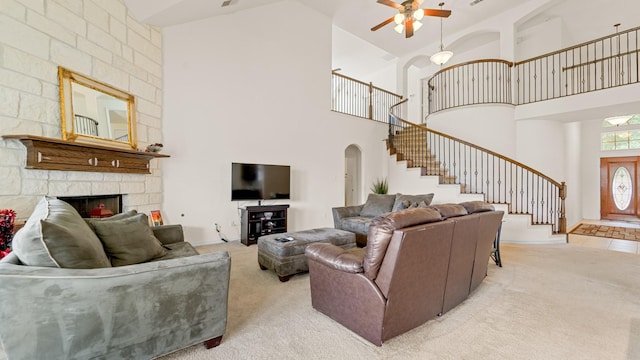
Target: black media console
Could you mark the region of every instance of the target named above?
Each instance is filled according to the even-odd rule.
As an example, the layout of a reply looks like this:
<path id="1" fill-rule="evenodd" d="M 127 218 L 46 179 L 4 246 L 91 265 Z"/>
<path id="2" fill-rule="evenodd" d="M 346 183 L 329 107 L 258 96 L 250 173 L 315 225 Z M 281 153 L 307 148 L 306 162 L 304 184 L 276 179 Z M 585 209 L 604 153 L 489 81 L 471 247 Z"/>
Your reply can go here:
<path id="1" fill-rule="evenodd" d="M 248 206 L 242 210 L 241 242 L 246 245 L 256 244 L 258 237 L 265 235 L 279 233 L 283 233 L 287 231 L 287 210 L 290 205 L 271 205 L 269 206 Z"/>

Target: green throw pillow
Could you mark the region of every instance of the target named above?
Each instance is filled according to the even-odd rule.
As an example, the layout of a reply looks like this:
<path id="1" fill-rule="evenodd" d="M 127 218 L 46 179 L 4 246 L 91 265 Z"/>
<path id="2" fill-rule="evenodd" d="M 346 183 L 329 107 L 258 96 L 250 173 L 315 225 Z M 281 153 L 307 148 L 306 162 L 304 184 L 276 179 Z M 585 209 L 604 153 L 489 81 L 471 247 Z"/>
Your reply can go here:
<path id="1" fill-rule="evenodd" d="M 38 204 L 24 226 L 15 236 L 13 240 L 13 250 L 22 263 L 31 266 L 70 268 L 82 269 L 112 267 L 99 239 L 80 215 L 71 205 L 59 199 L 44 197 Z"/>
<path id="2" fill-rule="evenodd" d="M 109 220 L 109 218 L 92 222 L 96 233 L 104 245 L 104 249 L 111 262 L 111 266 L 121 266 L 135 264 L 145 262 L 155 258 L 165 256 L 167 251 L 153 234 L 153 230 L 149 226 L 147 214 L 140 213 L 133 216 L 121 219 Z"/>

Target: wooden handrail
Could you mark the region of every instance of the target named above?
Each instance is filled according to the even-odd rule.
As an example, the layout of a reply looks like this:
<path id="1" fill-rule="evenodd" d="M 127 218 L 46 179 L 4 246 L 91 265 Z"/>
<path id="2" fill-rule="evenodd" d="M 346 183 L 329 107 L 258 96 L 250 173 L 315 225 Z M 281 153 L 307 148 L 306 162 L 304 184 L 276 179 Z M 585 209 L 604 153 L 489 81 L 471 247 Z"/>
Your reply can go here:
<path id="1" fill-rule="evenodd" d="M 335 71 L 332 71 L 332 75 L 340 77 L 353 82 L 358 83 L 365 86 L 371 86 L 372 88 L 388 94 L 402 98 L 403 96 L 387 90 L 379 87 L 374 86 L 371 82 L 368 83 L 339 73 Z"/>
<path id="2" fill-rule="evenodd" d="M 565 183 L 556 181 L 548 176 L 520 162 L 485 148 L 447 134 L 427 128 L 425 125 L 411 123 L 402 118 L 398 111 L 408 100 L 403 100 L 391 107 L 389 111 L 389 147 L 412 167 L 421 167 L 423 175 L 439 176 L 440 183 L 460 184 L 462 193 L 482 194 L 487 202 L 508 204 L 509 213 L 528 214 L 532 215 L 532 223 L 551 225 L 554 233 L 566 233 L 565 201 L 567 192 Z M 405 132 L 406 128 L 419 130 Z"/>
<path id="3" fill-rule="evenodd" d="M 447 71 L 460 67 L 477 63 L 489 63 L 487 62 L 503 63 L 509 66 L 510 67 L 511 67 L 515 64 L 513 62 L 501 59 L 480 59 L 478 60 L 474 60 L 461 63 L 457 64 L 444 68 L 433 74 L 431 78 L 435 77 L 440 74 Z"/>
<path id="4" fill-rule="evenodd" d="M 576 45 L 559 50 L 541 55 L 536 57 L 531 58 L 520 61 L 514 63 L 515 67 L 525 63 L 541 59 L 551 56 L 556 55 L 589 45 L 611 38 L 618 36 L 635 31 L 640 30 L 640 27 L 636 27 L 627 30 L 610 35 L 605 36 Z"/>
<path id="5" fill-rule="evenodd" d="M 590 61 L 574 65 L 565 67 L 562 67 L 562 71 L 573 70 L 571 69 L 582 67 L 599 63 L 605 61 L 610 60 L 624 56 L 630 55 L 635 53 L 636 54 L 640 53 L 640 49 L 638 50 L 628 51 L 626 52 L 613 55 Z"/>
<path id="6" fill-rule="evenodd" d="M 402 96 L 381 88 L 374 86 L 372 82 L 367 83 L 332 71 L 332 109 L 330 110 L 381 122 L 386 122 L 388 108 L 402 98 Z"/>
<path id="7" fill-rule="evenodd" d="M 463 144 L 476 149 L 487 153 L 518 166 L 543 178 L 556 186 L 561 187 L 564 183 L 556 181 L 544 174 L 528 166 L 508 157 L 488 149 L 453 136 L 428 128 L 424 125 L 412 123 L 394 115 L 395 119 L 409 126 L 418 127 L 435 134 Z M 405 99 L 392 107 L 392 109 L 403 104 L 409 100 Z"/>

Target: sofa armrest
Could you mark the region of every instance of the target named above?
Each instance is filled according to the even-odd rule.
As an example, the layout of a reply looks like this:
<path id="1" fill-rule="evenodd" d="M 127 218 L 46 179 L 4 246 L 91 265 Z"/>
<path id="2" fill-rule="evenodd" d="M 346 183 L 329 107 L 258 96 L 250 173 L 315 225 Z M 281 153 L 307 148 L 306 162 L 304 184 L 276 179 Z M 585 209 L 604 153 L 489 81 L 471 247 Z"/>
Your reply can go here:
<path id="1" fill-rule="evenodd" d="M 230 257 L 227 251 L 120 267 L 95 269 L 65 269 L 17 265 L 3 262 L 0 266 L 0 323 L 11 326 L 0 326 L 0 338 L 9 358 L 32 359 L 45 357 L 61 359 L 117 358 L 125 354 L 136 354 L 136 358 L 152 358 L 223 335 L 226 329 L 230 266 Z"/>
<path id="2" fill-rule="evenodd" d="M 164 225 L 156 226 L 152 227 L 153 232 L 155 237 L 163 244 L 171 244 L 173 243 L 184 242 L 184 236 L 183 229 L 181 225 L 177 224 L 178 225 Z"/>
<path id="3" fill-rule="evenodd" d="M 364 206 L 364 204 L 362 205 L 342 207 L 336 207 L 332 208 L 332 212 L 334 220 L 334 226 L 339 229 L 340 221 L 345 218 L 359 216 Z"/>
<path id="4" fill-rule="evenodd" d="M 315 243 L 309 245 L 305 250 L 305 254 L 308 260 L 318 262 L 330 268 L 349 273 L 363 273 L 363 268 L 362 266 L 365 253 L 364 248 L 356 248 L 346 249 L 327 243 Z"/>

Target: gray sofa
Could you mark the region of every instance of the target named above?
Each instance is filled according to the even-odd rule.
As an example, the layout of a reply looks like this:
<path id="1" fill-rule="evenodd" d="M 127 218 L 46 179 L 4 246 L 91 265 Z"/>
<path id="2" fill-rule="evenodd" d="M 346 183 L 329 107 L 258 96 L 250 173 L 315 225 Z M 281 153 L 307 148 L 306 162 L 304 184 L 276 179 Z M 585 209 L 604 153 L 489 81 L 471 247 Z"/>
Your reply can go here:
<path id="1" fill-rule="evenodd" d="M 349 231 L 355 233 L 357 246 L 362 247 L 366 246 L 368 229 L 371 222 L 374 218 L 388 213 L 411 208 L 423 208 L 429 206 L 433 199 L 434 193 L 414 195 L 398 194 L 369 194 L 365 204 L 355 206 L 339 207 L 332 208 L 334 223 L 334 228 Z"/>
<path id="2" fill-rule="evenodd" d="M 199 255 L 191 245 L 184 241 L 181 225 L 171 225 L 156 227 L 140 226 L 147 216 L 143 214 L 124 214 L 109 221 L 81 223 L 60 200 L 44 199 L 24 227 L 15 235 L 13 252 L 0 261 L 0 340 L 9 359 L 148 359 L 202 342 L 208 348 L 219 345 L 226 328 L 230 265 L 230 258 L 227 252 Z M 141 263 L 112 266 L 129 258 L 139 256 L 143 251 L 133 244 L 134 252 L 124 255 L 116 253 L 118 241 L 130 241 L 141 234 L 135 228 L 144 233 L 147 239 L 157 242 L 152 258 Z M 108 239 L 110 231 L 115 230 L 116 237 L 103 245 L 109 264 L 88 263 L 87 259 L 103 261 L 103 255 L 84 245 L 95 241 L 87 230 Z M 60 236 L 70 238 L 80 234 L 81 243 L 61 245 Z M 38 259 L 37 255 L 37 242 L 44 243 L 48 254 Z"/>

